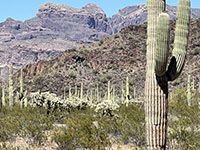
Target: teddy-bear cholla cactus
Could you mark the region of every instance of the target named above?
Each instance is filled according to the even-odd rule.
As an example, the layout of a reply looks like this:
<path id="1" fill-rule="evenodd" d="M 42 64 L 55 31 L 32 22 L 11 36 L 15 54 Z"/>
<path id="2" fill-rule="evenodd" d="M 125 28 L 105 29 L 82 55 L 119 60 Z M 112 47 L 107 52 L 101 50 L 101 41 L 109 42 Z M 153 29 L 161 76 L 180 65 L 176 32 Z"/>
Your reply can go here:
<path id="1" fill-rule="evenodd" d="M 165 12 L 166 3 L 165 0 L 147 0 L 148 23 L 147 32 L 147 64 L 146 69 L 145 96 L 145 113 L 146 125 L 147 149 L 152 150 L 162 150 L 166 149 L 167 120 L 168 106 L 168 81 L 172 81 L 176 79 L 180 74 L 183 68 L 185 60 L 186 55 L 186 51 L 188 44 L 189 27 L 190 17 L 190 0 L 179 0 L 179 2 L 177 10 L 177 14 L 175 34 L 174 47 L 171 60 L 166 72 L 167 65 L 169 46 L 169 16 Z"/>

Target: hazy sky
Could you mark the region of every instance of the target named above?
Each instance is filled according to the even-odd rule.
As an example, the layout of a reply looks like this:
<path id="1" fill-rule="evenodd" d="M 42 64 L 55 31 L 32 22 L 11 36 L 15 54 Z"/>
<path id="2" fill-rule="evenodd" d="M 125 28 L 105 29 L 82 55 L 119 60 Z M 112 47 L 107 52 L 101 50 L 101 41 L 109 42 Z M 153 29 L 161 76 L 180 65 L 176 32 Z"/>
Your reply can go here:
<path id="1" fill-rule="evenodd" d="M 146 3 L 146 0 L 0 0 L 0 22 L 5 21 L 6 18 L 10 17 L 14 19 L 23 21 L 27 19 L 31 18 L 35 16 L 37 12 L 39 7 L 43 4 L 49 2 L 51 2 L 59 4 L 65 4 L 72 7 L 76 8 L 80 8 L 85 5 L 89 3 L 93 3 L 99 6 L 104 10 L 107 15 L 107 16 L 111 16 L 116 13 L 118 12 L 118 10 L 127 6 L 138 5 L 136 4 Z M 192 9 L 193 8 L 200 8 L 200 1 L 198 0 L 191 0 Z M 167 4 L 171 5 L 176 6 L 178 2 L 178 0 L 167 0 Z"/>

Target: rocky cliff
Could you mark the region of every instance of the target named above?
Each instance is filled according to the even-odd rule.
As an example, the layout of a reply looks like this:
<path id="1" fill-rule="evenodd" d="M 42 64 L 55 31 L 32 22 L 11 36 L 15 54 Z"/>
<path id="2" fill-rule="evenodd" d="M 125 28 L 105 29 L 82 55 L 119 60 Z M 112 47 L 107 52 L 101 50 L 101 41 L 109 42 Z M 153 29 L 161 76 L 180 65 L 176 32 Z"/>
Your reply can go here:
<path id="1" fill-rule="evenodd" d="M 66 50 L 70 48 L 77 48 L 83 45 L 90 45 L 96 43 L 98 40 L 118 32 L 123 28 L 130 25 L 145 23 L 146 19 L 146 13 L 147 13 L 145 4 L 142 4 L 134 6 L 129 6 L 119 10 L 118 14 L 113 15 L 111 18 L 107 17 L 103 10 L 99 7 L 93 4 L 88 4 L 80 9 L 76 9 L 65 5 L 49 3 L 46 3 L 40 7 L 37 14 L 34 18 L 27 20 L 23 22 L 14 20 L 12 18 L 8 18 L 5 22 L 0 23 L 0 67 L 2 76 L 5 81 L 8 75 L 8 64 L 13 63 L 14 68 L 14 72 L 22 66 L 42 60 L 48 60 L 57 57 L 61 52 Z M 167 6 L 167 11 L 172 19 L 174 18 L 177 7 Z M 192 17 L 196 18 L 200 16 L 200 9 L 192 9 Z"/>

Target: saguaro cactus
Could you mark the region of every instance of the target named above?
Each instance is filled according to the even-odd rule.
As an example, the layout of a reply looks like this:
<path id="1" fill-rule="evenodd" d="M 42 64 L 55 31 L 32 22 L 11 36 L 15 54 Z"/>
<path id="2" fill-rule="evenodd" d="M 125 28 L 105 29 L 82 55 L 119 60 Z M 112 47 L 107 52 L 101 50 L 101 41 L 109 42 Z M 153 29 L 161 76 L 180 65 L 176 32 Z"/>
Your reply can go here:
<path id="1" fill-rule="evenodd" d="M 191 84 L 190 81 L 191 83 L 190 79 L 190 75 L 188 75 L 187 88 L 187 102 L 188 106 L 191 106 Z"/>
<path id="2" fill-rule="evenodd" d="M 81 88 L 80 99 L 83 100 L 83 83 L 81 83 Z"/>
<path id="3" fill-rule="evenodd" d="M 128 106 L 129 102 L 129 79 L 130 78 L 126 77 L 126 106 Z"/>
<path id="4" fill-rule="evenodd" d="M 13 94 L 13 66 L 12 63 L 9 67 L 9 106 L 13 106 L 14 105 Z"/>
<path id="5" fill-rule="evenodd" d="M 24 87 L 23 78 L 23 68 L 21 68 L 20 71 L 20 93 L 23 93 L 24 92 L 24 88 L 22 87 Z"/>
<path id="6" fill-rule="evenodd" d="M 108 81 L 108 85 L 107 89 L 108 87 L 107 92 L 107 100 L 110 101 L 111 99 L 111 97 L 110 92 L 111 94 L 110 85 L 110 81 Z"/>
<path id="7" fill-rule="evenodd" d="M 147 0 L 147 10 L 148 14 L 147 21 L 148 19 L 147 36 L 147 55 L 146 53 L 147 61 L 146 71 L 145 94 L 145 113 L 147 145 L 147 150 L 166 150 L 167 121 L 168 105 L 168 81 L 172 81 L 176 79 L 180 74 L 183 68 L 185 60 L 186 55 L 186 51 L 188 44 L 189 27 L 190 17 L 190 0 L 179 0 L 177 11 L 177 15 L 176 24 L 175 34 L 174 47 L 171 60 L 169 65 L 167 69 L 167 64 L 169 45 L 169 16 L 165 13 L 166 1 L 164 0 Z"/>
<path id="8" fill-rule="evenodd" d="M 2 88 L 2 106 L 6 106 L 5 95 L 5 90 L 3 86 Z"/>

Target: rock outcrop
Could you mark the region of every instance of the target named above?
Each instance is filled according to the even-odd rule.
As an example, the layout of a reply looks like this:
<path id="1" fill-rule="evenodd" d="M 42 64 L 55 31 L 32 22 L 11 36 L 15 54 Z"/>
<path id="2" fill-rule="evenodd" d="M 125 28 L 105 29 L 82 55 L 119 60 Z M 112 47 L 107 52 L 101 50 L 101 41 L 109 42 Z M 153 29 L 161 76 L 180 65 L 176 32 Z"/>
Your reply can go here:
<path id="1" fill-rule="evenodd" d="M 122 9 L 120 9 L 118 13 L 112 16 L 111 20 L 112 20 L 113 29 L 115 32 L 115 33 L 119 31 L 123 28 L 130 25 L 142 24 L 147 21 L 147 9 L 146 4 L 140 4 L 138 5 L 132 6 L 128 6 Z M 176 15 L 176 13 L 177 7 L 173 6 L 171 6 L 167 5 L 166 10 L 172 20 L 175 19 Z M 191 12 L 191 18 L 199 18 L 200 16 L 200 9 L 192 9 Z"/>

